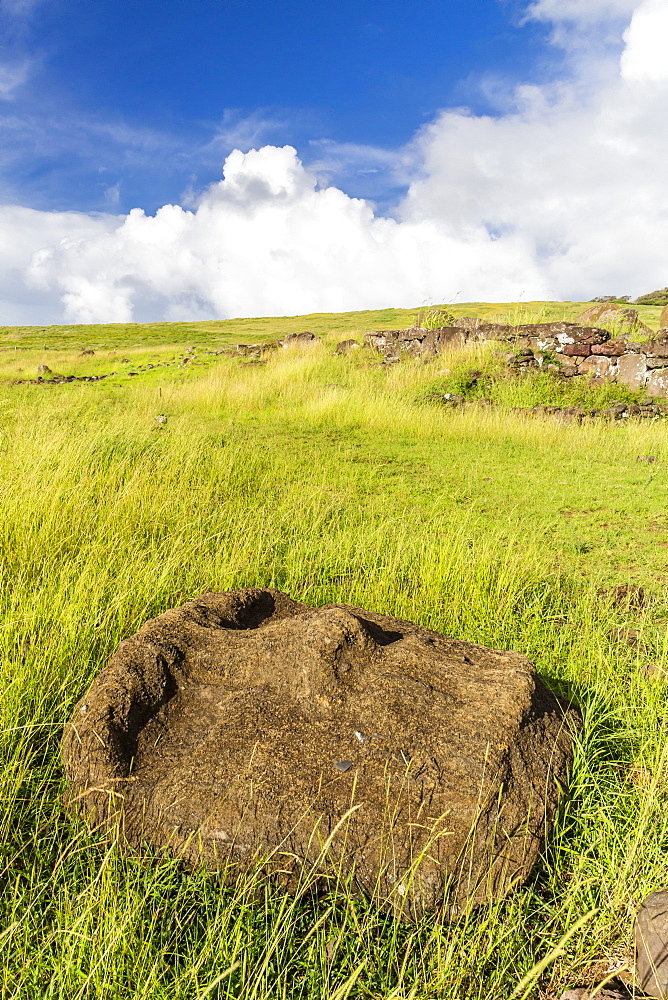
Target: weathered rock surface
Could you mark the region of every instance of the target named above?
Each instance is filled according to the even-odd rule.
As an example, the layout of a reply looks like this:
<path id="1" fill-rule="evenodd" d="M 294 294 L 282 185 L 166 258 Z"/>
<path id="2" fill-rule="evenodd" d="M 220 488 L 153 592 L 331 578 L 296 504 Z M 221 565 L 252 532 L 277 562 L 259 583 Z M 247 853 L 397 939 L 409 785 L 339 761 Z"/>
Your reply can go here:
<path id="1" fill-rule="evenodd" d="M 284 347 L 297 345 L 306 346 L 311 345 L 319 341 L 321 339 L 308 330 L 297 334 L 290 334 L 278 342 Z"/>
<path id="2" fill-rule="evenodd" d="M 635 927 L 636 962 L 636 978 L 642 989 L 651 996 L 663 1000 L 668 1000 L 668 891 L 659 891 L 652 894 L 645 899 L 637 915 Z"/>
<path id="3" fill-rule="evenodd" d="M 530 661 L 521 655 L 457 641 L 402 620 L 339 604 L 312 609 L 275 590 L 249 589 L 220 594 L 207 594 L 147 622 L 134 637 L 124 641 L 75 709 L 64 735 L 63 755 L 69 783 L 68 806 L 102 829 L 119 822 L 128 843 L 167 847 L 190 864 L 201 861 L 231 877 L 273 851 L 262 867 L 290 884 L 303 860 L 325 875 L 338 867 L 354 871 L 358 888 L 410 916 L 442 905 L 444 883 L 453 878 L 453 906 L 504 894 L 530 872 L 552 820 L 571 756 L 570 728 L 576 719 L 540 682 Z"/>
<path id="4" fill-rule="evenodd" d="M 349 354 L 354 351 L 360 349 L 361 345 L 355 340 L 351 338 L 338 343 L 334 353 L 344 355 Z"/>
<path id="5" fill-rule="evenodd" d="M 588 307 L 578 318 L 578 322 L 586 324 L 599 323 L 610 323 L 629 332 L 636 330 L 646 330 L 651 332 L 647 326 L 641 322 L 638 310 L 627 308 L 623 308 L 616 304 L 608 303 Z"/>
<path id="6" fill-rule="evenodd" d="M 598 990 L 590 987 L 579 987 L 562 993 L 560 1000 L 634 1000 L 636 994 L 630 990 L 623 981 L 617 980 L 608 984 L 608 986 Z"/>

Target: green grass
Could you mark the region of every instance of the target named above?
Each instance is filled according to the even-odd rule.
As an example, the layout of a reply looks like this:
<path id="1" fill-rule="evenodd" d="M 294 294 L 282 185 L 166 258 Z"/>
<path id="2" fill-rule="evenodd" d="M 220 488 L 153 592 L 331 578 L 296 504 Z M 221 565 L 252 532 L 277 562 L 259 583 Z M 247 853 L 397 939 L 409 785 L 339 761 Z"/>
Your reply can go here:
<path id="1" fill-rule="evenodd" d="M 649 662 L 668 669 L 668 519 L 665 514 L 667 431 L 660 423 L 561 425 L 508 412 L 550 385 L 502 377 L 479 347 L 451 357 L 379 368 L 366 350 L 345 358 L 331 352 L 341 333 L 367 329 L 367 315 L 238 323 L 215 343 L 210 324 L 192 324 L 187 332 L 209 346 L 268 338 L 288 328 L 332 331 L 318 347 L 275 352 L 263 367 L 209 355 L 201 367 L 157 369 L 134 378 L 49 387 L 0 385 L 1 596 L 0 995 L 15 998 L 190 1000 L 241 998 L 506 1000 L 509 996 L 554 997 L 569 985 L 602 975 L 608 961 L 631 958 L 631 914 L 643 896 L 668 880 L 668 744 L 665 679 L 644 669 Z M 436 916 L 408 926 L 354 896 L 344 880 L 327 894 L 286 897 L 274 886 L 229 886 L 170 860 L 127 856 L 63 813 L 59 739 L 72 707 L 120 641 L 148 618 L 207 589 L 220 590 L 268 584 L 313 604 L 342 601 L 407 618 L 456 637 L 528 653 L 547 682 L 582 706 L 585 722 L 577 749 L 573 781 L 543 859 L 528 882 L 502 902 L 480 908 L 449 925 Z M 98 328 L 99 341 L 120 356 L 179 358 L 188 338 L 177 328 Z M 447 409 L 424 401 L 434 387 L 482 362 L 499 406 Z M 9 354 L 86 367 L 107 364 L 107 358 L 78 359 L 61 334 L 39 346 L 32 334 L 4 331 Z M 642 585 L 651 599 L 644 610 L 612 605 L 599 591 L 622 583 Z M 637 645 L 620 643 L 618 629 L 636 629 Z M 555 957 L 555 946 L 593 909 Z M 77 349 L 93 339 L 77 327 Z M 648 453 L 658 458 L 650 467 L 635 460 Z M 387 326 L 405 324 L 388 310 Z"/>

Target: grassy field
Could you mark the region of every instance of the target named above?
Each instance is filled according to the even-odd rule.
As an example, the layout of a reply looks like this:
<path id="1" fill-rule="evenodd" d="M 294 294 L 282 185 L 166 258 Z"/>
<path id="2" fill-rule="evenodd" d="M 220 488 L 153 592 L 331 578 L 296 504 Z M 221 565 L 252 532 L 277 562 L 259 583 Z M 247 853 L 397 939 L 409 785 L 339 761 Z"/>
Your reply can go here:
<path id="1" fill-rule="evenodd" d="M 414 313 L 386 312 L 218 323 L 0 330 L 1 629 L 0 995 L 13 998 L 202 1000 L 206 998 L 368 1000 L 555 998 L 571 984 L 601 980 L 609 968 L 630 964 L 632 913 L 644 895 L 668 882 L 668 715 L 666 707 L 668 596 L 667 430 L 663 422 L 562 424 L 509 412 L 512 407 L 560 400 L 560 384 L 547 378 L 513 381 L 482 346 L 437 359 L 384 366 L 367 350 L 339 358 L 332 349 L 341 336 L 410 324 Z M 337 885 L 326 896 L 291 899 L 266 886 L 257 901 L 246 884 L 227 889 L 203 872 L 188 873 L 167 858 L 151 864 L 89 834 L 61 810 L 60 734 L 72 707 L 119 642 L 146 619 L 203 591 L 269 584 L 310 603 L 346 602 L 407 618 L 459 638 L 526 652 L 549 684 L 581 706 L 585 721 L 578 743 L 572 785 L 545 853 L 530 882 L 503 900 L 448 924 L 432 916 L 419 925 L 404 925 Z M 264 365 L 210 353 L 238 342 L 258 342 L 305 329 L 326 335 L 315 347 L 274 351 Z M 582 303 L 457 307 L 458 314 L 573 319 Z M 46 386 L 12 383 L 35 375 L 39 363 L 65 375 L 120 373 L 99 382 Z M 429 393 L 463 388 L 474 402 L 454 410 L 429 402 Z M 622 583 L 644 587 L 645 606 L 612 601 L 606 592 Z M 617 386 L 576 390 L 593 402 L 630 396 Z M 483 384 L 465 388 L 471 367 L 485 370 Z M 94 357 L 78 357 L 83 346 L 95 347 Z M 475 405 L 483 394 L 498 406 Z"/>

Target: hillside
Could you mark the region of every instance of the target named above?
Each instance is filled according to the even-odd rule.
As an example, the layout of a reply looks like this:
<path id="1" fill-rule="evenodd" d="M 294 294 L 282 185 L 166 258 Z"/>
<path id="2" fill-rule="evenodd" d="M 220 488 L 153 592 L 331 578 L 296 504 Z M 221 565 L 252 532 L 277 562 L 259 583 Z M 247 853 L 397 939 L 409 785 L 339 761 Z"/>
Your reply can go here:
<path id="1" fill-rule="evenodd" d="M 382 312 L 204 323 L 0 330 L 0 451 L 2 603 L 1 658 L 2 802 L 1 981 L 8 996 L 68 998 L 330 998 L 556 998 L 570 985 L 602 979 L 607 968 L 631 962 L 631 914 L 644 895 L 668 879 L 665 745 L 668 600 L 667 434 L 663 421 L 563 423 L 510 411 L 547 399 L 556 382 L 512 378 L 480 345 L 437 358 L 382 365 L 369 349 L 338 357 L 332 349 L 341 336 L 411 324 L 415 312 Z M 529 654 L 550 687 L 579 706 L 585 718 L 570 790 L 541 862 L 527 885 L 449 925 L 438 915 L 416 926 L 399 923 L 338 885 L 325 894 L 286 900 L 277 887 L 224 889 L 204 872 L 185 872 L 176 861 L 129 856 L 63 814 L 59 738 L 72 707 L 117 645 L 147 619 L 204 591 L 257 585 L 276 587 L 309 604 L 349 603 L 412 620 L 450 636 Z M 574 319 L 585 303 L 457 306 L 457 314 Z M 325 336 L 313 346 L 278 349 L 259 358 L 213 353 L 235 344 L 263 342 L 304 329 Z M 31 383 L 40 364 L 69 375 L 118 374 L 102 380 L 41 387 Z M 433 398 L 458 389 L 469 403 L 453 408 Z M 611 386 L 586 391 L 609 401 L 622 390 Z M 472 368 L 483 371 L 485 386 L 466 386 Z M 648 306 L 642 317 L 651 325 L 660 310 Z M 582 917 L 580 930 L 553 951 Z"/>

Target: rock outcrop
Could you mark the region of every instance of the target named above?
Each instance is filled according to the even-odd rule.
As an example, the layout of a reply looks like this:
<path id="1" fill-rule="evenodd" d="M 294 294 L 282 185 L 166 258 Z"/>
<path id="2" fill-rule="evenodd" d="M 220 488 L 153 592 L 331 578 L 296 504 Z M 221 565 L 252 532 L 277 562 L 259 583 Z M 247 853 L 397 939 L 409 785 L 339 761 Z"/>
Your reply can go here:
<path id="1" fill-rule="evenodd" d="M 515 352 L 506 356 L 510 367 L 522 372 L 545 367 L 554 374 L 566 378 L 586 375 L 600 380 L 620 382 L 634 388 L 644 388 L 650 396 L 668 397 L 668 327 L 660 329 L 654 337 L 644 342 L 631 341 L 627 335 L 612 336 L 608 331 L 600 328 L 562 321 L 512 326 L 489 323 L 473 317 L 461 317 L 456 326 L 433 330 L 416 328 L 404 330 L 374 331 L 365 335 L 365 343 L 380 352 L 386 360 L 395 360 L 402 356 L 425 357 L 475 341 L 497 341 L 505 344 Z"/>
<path id="2" fill-rule="evenodd" d="M 127 843 L 168 849 L 188 863 L 204 863 L 231 879 L 261 861 L 263 871 L 293 888 L 303 863 L 320 876 L 353 871 L 357 888 L 409 917 L 443 906 L 445 884 L 452 882 L 448 905 L 453 908 L 504 893 L 527 877 L 537 857 L 567 777 L 575 712 L 565 709 L 540 681 L 527 657 L 451 639 L 406 621 L 341 604 L 312 608 L 272 589 L 249 589 L 220 594 L 206 594 L 149 622 L 122 644 L 77 706 L 64 734 L 63 753 L 69 788 L 66 802 L 95 828 L 118 825 Z"/>

